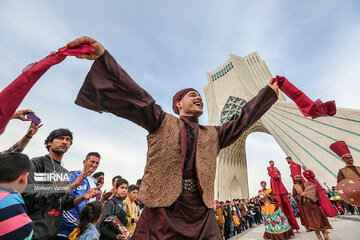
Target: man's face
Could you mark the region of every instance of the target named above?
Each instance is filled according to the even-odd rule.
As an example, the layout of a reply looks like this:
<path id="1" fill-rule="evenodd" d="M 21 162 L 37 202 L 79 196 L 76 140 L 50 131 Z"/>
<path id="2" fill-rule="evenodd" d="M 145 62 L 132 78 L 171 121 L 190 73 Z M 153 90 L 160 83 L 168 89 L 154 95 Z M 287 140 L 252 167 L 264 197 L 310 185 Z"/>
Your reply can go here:
<path id="1" fill-rule="evenodd" d="M 202 99 L 198 92 L 194 91 L 190 91 L 179 101 L 176 104 L 179 110 L 180 115 L 187 116 L 193 116 L 198 117 L 202 115 L 203 111 L 203 104 Z"/>
<path id="2" fill-rule="evenodd" d="M 119 197 L 126 197 L 128 188 L 128 185 L 124 183 L 125 184 L 121 184 L 117 189 L 117 194 L 115 194 Z"/>
<path id="3" fill-rule="evenodd" d="M 290 164 L 292 160 L 290 158 L 286 158 L 287 163 Z"/>
<path id="4" fill-rule="evenodd" d="M 346 164 L 347 165 L 353 165 L 353 160 L 352 155 L 348 154 L 349 155 L 345 155 L 342 159 Z"/>
<path id="5" fill-rule="evenodd" d="M 84 172 L 90 171 L 91 173 L 91 174 L 95 172 L 98 167 L 100 162 L 100 158 L 99 158 L 95 156 L 90 156 L 85 160 L 83 162 L 84 168 Z"/>
<path id="6" fill-rule="evenodd" d="M 261 184 L 262 188 L 264 188 L 265 189 L 267 185 L 266 182 L 262 182 Z"/>
<path id="7" fill-rule="evenodd" d="M 48 143 L 48 145 L 50 148 L 49 152 L 53 152 L 57 154 L 64 154 L 69 148 L 71 144 L 71 140 L 70 136 L 60 136 L 56 138 L 53 141 Z"/>
<path id="8" fill-rule="evenodd" d="M 135 201 L 138 195 L 138 190 L 136 190 L 138 189 L 134 190 L 130 192 L 129 192 L 127 196 L 133 201 Z"/>
<path id="9" fill-rule="evenodd" d="M 274 166 L 274 162 L 272 162 L 274 161 L 270 162 L 270 166 L 273 167 Z"/>
<path id="10" fill-rule="evenodd" d="M 295 181 L 299 182 L 300 184 L 302 181 L 302 177 L 298 175 L 294 177 Z"/>

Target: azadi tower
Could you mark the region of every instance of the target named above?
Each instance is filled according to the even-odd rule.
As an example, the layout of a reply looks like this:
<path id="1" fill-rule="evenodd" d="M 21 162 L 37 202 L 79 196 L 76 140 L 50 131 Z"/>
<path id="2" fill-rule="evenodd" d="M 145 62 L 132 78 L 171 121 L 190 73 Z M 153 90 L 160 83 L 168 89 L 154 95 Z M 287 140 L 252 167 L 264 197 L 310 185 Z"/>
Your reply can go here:
<path id="1" fill-rule="evenodd" d="M 355 109 L 337 108 L 337 115 L 330 117 L 321 117 L 314 119 L 304 117 L 292 101 L 288 101 L 280 94 L 279 99 L 261 119 L 251 127 L 233 144 L 220 152 L 217 163 L 217 173 L 215 183 L 215 199 L 222 200 L 237 198 L 245 198 L 249 197 L 245 143 L 247 136 L 253 132 L 262 132 L 271 134 L 287 156 L 291 156 L 295 162 L 305 166 L 314 171 L 317 179 L 321 184 L 325 181 L 328 186 L 335 185 L 338 169 L 346 165 L 329 148 L 330 144 L 341 139 L 347 143 L 356 163 L 359 163 L 360 155 L 360 111 Z M 233 114 L 240 114 L 243 105 L 257 94 L 259 90 L 267 84 L 269 80 L 273 77 L 265 63 L 256 52 L 242 58 L 231 54 L 229 59 L 217 69 L 207 74 L 208 82 L 204 89 L 206 100 L 210 125 L 220 125 L 229 120 Z M 264 163 L 268 163 L 268 159 L 264 159 Z"/>

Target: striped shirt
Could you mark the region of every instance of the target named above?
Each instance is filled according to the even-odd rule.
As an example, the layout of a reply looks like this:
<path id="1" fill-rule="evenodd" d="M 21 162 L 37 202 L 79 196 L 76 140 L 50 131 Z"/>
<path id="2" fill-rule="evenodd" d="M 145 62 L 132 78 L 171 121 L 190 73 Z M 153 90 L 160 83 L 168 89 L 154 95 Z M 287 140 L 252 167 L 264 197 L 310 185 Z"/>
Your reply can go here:
<path id="1" fill-rule="evenodd" d="M 26 213 L 26 209 L 24 201 L 20 194 L 12 189 L 6 188 L 0 186 L 0 239 L 31 239 L 33 232 L 34 224 Z"/>

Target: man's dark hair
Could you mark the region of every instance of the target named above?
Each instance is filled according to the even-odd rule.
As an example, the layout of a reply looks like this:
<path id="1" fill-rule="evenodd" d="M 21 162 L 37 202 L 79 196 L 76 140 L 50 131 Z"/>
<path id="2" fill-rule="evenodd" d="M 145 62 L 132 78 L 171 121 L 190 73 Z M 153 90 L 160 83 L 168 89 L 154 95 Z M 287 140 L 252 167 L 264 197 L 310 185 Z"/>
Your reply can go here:
<path id="1" fill-rule="evenodd" d="M 0 155 L 0 182 L 3 183 L 11 182 L 15 180 L 23 174 L 30 171 L 30 161 L 28 156 L 24 154 L 20 153 L 12 152 L 11 153 L 7 153 L 3 154 Z"/>
<path id="2" fill-rule="evenodd" d="M 269 164 L 272 162 L 273 162 L 275 161 L 271 160 L 270 159 Z"/>
<path id="3" fill-rule="evenodd" d="M 118 186 L 121 186 L 123 184 L 129 185 L 128 181 L 126 179 L 120 178 L 116 183 L 116 189 L 120 187 Z"/>
<path id="4" fill-rule="evenodd" d="M 112 178 L 112 180 L 113 185 L 116 179 L 121 179 L 123 178 L 119 175 L 115 176 Z"/>
<path id="5" fill-rule="evenodd" d="M 49 152 L 50 148 L 51 147 L 47 144 L 53 142 L 53 140 L 59 137 L 64 136 L 69 136 L 71 139 L 71 143 L 72 145 L 73 138 L 73 134 L 70 130 L 66 129 L 60 129 L 62 128 L 54 130 L 53 130 L 45 140 L 44 145 L 45 143 L 46 148 Z"/>
<path id="6" fill-rule="evenodd" d="M 133 184 L 128 187 L 128 191 L 129 193 L 135 190 L 138 190 L 138 186 L 137 188 L 136 185 Z"/>
<path id="7" fill-rule="evenodd" d="M 293 159 L 289 156 L 288 156 L 284 159 L 288 159 L 292 160 Z"/>
<path id="8" fill-rule="evenodd" d="M 97 180 L 98 185 L 102 184 L 100 183 L 105 179 L 103 177 L 99 177 Z"/>
<path id="9" fill-rule="evenodd" d="M 97 172 L 92 175 L 93 178 L 97 178 L 101 176 L 104 176 L 104 172 Z"/>
<path id="10" fill-rule="evenodd" d="M 136 185 L 141 186 L 142 179 L 138 179 L 136 183 Z"/>
<path id="11" fill-rule="evenodd" d="M 101 159 L 101 157 L 99 153 L 97 152 L 89 152 L 86 157 L 85 159 L 86 161 L 89 157 L 94 156 L 100 159 Z"/>
<path id="12" fill-rule="evenodd" d="M 234 199 L 233 198 L 233 202 L 238 200 Z"/>
<path id="13" fill-rule="evenodd" d="M 266 183 L 265 181 L 261 181 L 260 184 L 261 185 L 263 183 L 267 184 Z"/>

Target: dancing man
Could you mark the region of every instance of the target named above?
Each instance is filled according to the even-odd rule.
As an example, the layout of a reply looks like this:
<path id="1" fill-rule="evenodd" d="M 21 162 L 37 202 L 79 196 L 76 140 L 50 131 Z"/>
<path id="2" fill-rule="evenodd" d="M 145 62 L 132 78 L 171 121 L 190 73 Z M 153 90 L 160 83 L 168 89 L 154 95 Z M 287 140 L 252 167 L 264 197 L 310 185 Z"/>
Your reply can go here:
<path id="1" fill-rule="evenodd" d="M 213 210 L 214 192 L 214 182 L 216 170 L 216 160 L 220 149 L 227 147 L 238 139 L 240 135 L 261 117 L 277 101 L 278 89 L 277 84 L 270 83 L 245 105 L 240 116 L 236 115 L 228 122 L 220 126 L 205 126 L 199 125 L 198 118 L 203 114 L 203 103 L 199 92 L 191 88 L 184 89 L 176 93 L 173 98 L 173 111 L 181 117 L 176 117 L 164 111 L 146 91 L 136 84 L 133 80 L 102 45 L 95 40 L 88 37 L 81 37 L 69 43 L 68 46 L 75 46 L 89 40 L 93 45 L 94 52 L 76 57 L 95 60 L 76 99 L 76 104 L 94 111 L 103 112 L 110 112 L 118 116 L 129 120 L 144 128 L 149 132 L 147 162 L 142 180 L 139 196 L 145 207 L 138 221 L 132 240 L 143 239 L 222 239 Z"/>
<path id="2" fill-rule="evenodd" d="M 303 166 L 303 176 L 310 182 L 317 185 L 317 189 L 319 197 L 319 202 L 321 210 L 329 217 L 333 217 L 339 215 L 339 214 L 330 201 L 320 184 L 315 178 L 315 176 L 314 172 L 308 169 L 307 170 L 305 166 Z"/>
<path id="3" fill-rule="evenodd" d="M 325 240 L 330 240 L 327 229 L 332 229 L 327 218 L 320 208 L 318 197 L 317 185 L 310 182 L 306 183 L 302 182 L 302 175 L 296 175 L 295 179 L 299 182 L 293 186 L 293 195 L 295 199 L 300 201 L 302 210 L 307 231 L 314 231 L 319 240 L 322 240 L 322 235 L 321 237 L 320 231 L 323 233 Z"/>

